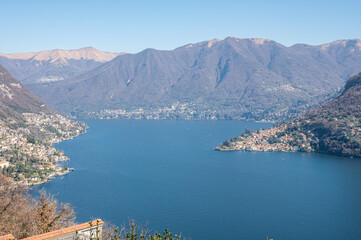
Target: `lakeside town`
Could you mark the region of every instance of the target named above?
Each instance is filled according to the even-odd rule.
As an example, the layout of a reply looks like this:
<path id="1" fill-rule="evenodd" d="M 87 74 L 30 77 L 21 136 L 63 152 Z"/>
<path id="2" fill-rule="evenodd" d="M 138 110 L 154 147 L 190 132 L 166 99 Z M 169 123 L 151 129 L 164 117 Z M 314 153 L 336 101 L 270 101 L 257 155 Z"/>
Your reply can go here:
<path id="1" fill-rule="evenodd" d="M 160 107 L 156 106 L 150 107 L 142 107 L 127 109 L 126 107 L 117 109 L 104 109 L 96 113 L 89 113 L 89 117 L 101 119 L 136 119 L 159 120 L 216 120 L 220 118 L 220 117 L 216 110 L 208 109 L 210 108 L 205 109 L 201 108 L 195 104 L 187 103 L 182 103 L 176 102 L 171 105 L 167 106 Z"/>
<path id="2" fill-rule="evenodd" d="M 252 131 L 246 129 L 245 133 L 239 136 L 226 141 L 222 144 L 214 149 L 216 150 L 225 151 L 255 151 L 270 152 L 274 151 L 287 152 L 296 152 L 298 151 L 311 152 L 315 150 L 312 147 L 312 143 L 314 140 L 314 136 L 311 132 L 303 133 L 304 132 L 289 131 L 289 129 L 294 128 L 296 123 L 292 122 L 278 125 L 266 130 L 262 130 Z"/>
<path id="3" fill-rule="evenodd" d="M 59 114 L 48 114 L 22 113 L 25 120 L 25 126 L 14 128 L 7 126 L 4 122 L 0 121 L 0 169 L 4 175 L 10 177 L 16 181 L 22 183 L 29 185 L 41 184 L 56 176 L 67 174 L 72 170 L 62 163 L 70 159 L 63 152 L 52 147 L 52 144 L 72 138 L 86 132 L 86 124 L 68 119 Z"/>
<path id="4" fill-rule="evenodd" d="M 243 116 L 240 110 L 232 105 L 219 107 L 210 105 L 205 105 L 193 103 L 184 103 L 177 102 L 164 106 L 152 106 L 134 107 L 130 108 L 125 106 L 114 109 L 106 109 L 96 112 L 89 112 L 84 116 L 79 116 L 88 119 L 135 119 L 139 120 L 143 119 L 150 120 L 252 120 L 262 122 L 273 122 L 273 118 L 269 118 L 261 116 Z M 74 117 L 73 115 L 68 117 Z"/>
<path id="5" fill-rule="evenodd" d="M 130 105 L 114 106 L 97 111 L 85 111 L 78 114 L 68 114 L 68 117 L 72 118 L 89 119 L 135 119 L 139 120 L 143 119 L 150 120 L 242 120 L 262 122 L 283 122 L 295 118 L 308 109 L 317 107 L 319 104 L 316 100 L 313 105 L 306 104 L 301 111 L 298 105 L 295 105 L 290 108 L 286 108 L 279 111 L 272 109 L 265 111 L 261 108 L 250 108 L 238 103 L 227 104 L 227 105 L 217 103 L 201 104 L 193 102 L 181 102 L 177 101 L 173 103 L 154 105 L 132 106 Z"/>

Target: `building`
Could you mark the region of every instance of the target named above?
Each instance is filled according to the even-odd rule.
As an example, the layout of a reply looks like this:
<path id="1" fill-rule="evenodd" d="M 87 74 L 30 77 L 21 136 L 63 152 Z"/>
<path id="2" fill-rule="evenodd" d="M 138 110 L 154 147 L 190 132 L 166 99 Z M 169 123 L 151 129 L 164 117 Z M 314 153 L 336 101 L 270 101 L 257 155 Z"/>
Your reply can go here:
<path id="1" fill-rule="evenodd" d="M 1 168 L 5 168 L 9 167 L 9 162 L 7 161 L 0 161 L 0 166 Z"/>
<path id="2" fill-rule="evenodd" d="M 31 176 L 31 181 L 35 182 L 39 180 L 40 179 L 36 176 Z"/>
<path id="3" fill-rule="evenodd" d="M 53 163 L 49 162 L 44 163 L 50 168 L 53 169 L 57 168 L 56 167 Z"/>
<path id="4" fill-rule="evenodd" d="M 58 230 L 46 233 L 39 235 L 26 238 L 20 240 L 82 240 L 97 239 L 101 239 L 102 229 L 104 222 L 100 219 L 99 219 L 86 223 L 81 224 Z M 0 240 L 15 240 L 14 235 L 8 234 L 10 235 L 0 236 Z"/>
<path id="5" fill-rule="evenodd" d="M 9 235 L 0 236 L 0 240 L 15 240 L 15 237 L 11 234 L 7 234 Z"/>

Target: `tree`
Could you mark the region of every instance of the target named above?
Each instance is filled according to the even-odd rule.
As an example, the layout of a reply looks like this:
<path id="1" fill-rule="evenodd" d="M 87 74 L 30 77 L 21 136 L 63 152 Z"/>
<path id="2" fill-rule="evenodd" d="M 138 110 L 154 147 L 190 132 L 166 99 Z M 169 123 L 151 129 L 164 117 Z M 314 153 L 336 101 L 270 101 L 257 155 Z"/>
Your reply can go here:
<path id="1" fill-rule="evenodd" d="M 48 194 L 44 191 L 40 191 L 40 196 L 37 200 L 33 200 L 28 193 L 28 189 L 26 186 L 16 183 L 10 179 L 1 174 L 0 175 L 0 235 L 12 234 L 19 239 L 52 231 L 71 226 L 71 225 L 75 224 L 75 213 L 69 204 L 63 204 L 58 202 L 52 195 Z"/>
<path id="2" fill-rule="evenodd" d="M 161 233 L 156 233 L 158 232 L 153 233 L 146 227 L 148 226 L 137 223 L 133 220 L 129 220 L 129 225 L 127 226 L 123 225 L 120 230 L 116 227 L 110 224 L 106 224 L 103 228 L 102 233 L 102 239 L 121 240 L 178 240 L 185 239 L 180 235 L 174 234 L 170 232 L 166 229 Z"/>
<path id="3" fill-rule="evenodd" d="M 0 235 L 12 234 L 18 239 L 20 239 L 53 231 L 75 225 L 75 213 L 69 204 L 60 203 L 55 199 L 53 195 L 47 193 L 41 189 L 39 198 L 35 200 L 30 197 L 26 186 L 18 184 L 0 173 Z M 89 240 L 109 239 L 116 240 L 179 240 L 184 239 L 179 235 L 174 235 L 166 229 L 163 233 L 150 233 L 150 230 L 145 226 L 138 224 L 131 220 L 128 227 L 123 226 L 120 230 L 114 226 L 104 226 L 101 232 L 97 227 L 95 232 L 90 236 Z M 102 236 L 100 239 L 100 232 Z"/>
<path id="4" fill-rule="evenodd" d="M 68 227 L 74 224 L 75 218 L 75 213 L 73 209 L 67 204 L 60 203 L 51 195 L 47 193 L 42 189 L 40 192 L 40 197 L 36 200 L 35 205 L 36 210 L 35 215 L 35 219 L 36 223 L 39 228 L 41 233 L 44 233 L 56 230 L 62 228 Z"/>
<path id="5" fill-rule="evenodd" d="M 33 136 L 28 136 L 27 139 L 28 144 L 29 143 L 36 144 L 37 141 L 36 140 Z"/>
<path id="6" fill-rule="evenodd" d="M 31 201 L 26 187 L 22 185 L 14 183 L 11 179 L 4 176 L 0 174 L 0 235 L 3 235 L 11 233 L 15 236 L 19 238 L 23 238 L 37 233 L 36 226 L 31 224 L 32 220 L 32 215 L 34 208 L 31 203 Z"/>

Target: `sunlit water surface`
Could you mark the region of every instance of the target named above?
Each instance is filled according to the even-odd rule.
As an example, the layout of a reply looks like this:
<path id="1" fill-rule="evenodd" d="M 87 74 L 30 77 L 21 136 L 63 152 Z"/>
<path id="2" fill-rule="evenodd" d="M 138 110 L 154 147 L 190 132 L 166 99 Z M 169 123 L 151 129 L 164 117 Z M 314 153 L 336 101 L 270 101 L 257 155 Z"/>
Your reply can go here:
<path id="1" fill-rule="evenodd" d="M 132 218 L 141 223 L 149 222 L 148 226 L 156 231 L 166 228 L 195 240 L 245 239 L 249 240 L 264 239 L 268 236 L 280 240 L 361 239 L 361 160 L 306 153 L 262 153 L 240 152 L 219 152 L 212 149 L 224 140 L 244 132 L 245 128 L 254 129 L 266 128 L 272 125 L 251 122 L 229 121 L 171 121 L 96 120 L 87 122 L 90 128 L 87 133 L 74 139 L 57 144 L 56 147 L 63 150 L 72 160 L 66 164 L 77 170 L 68 175 L 58 178 L 47 184 L 31 189 L 34 196 L 39 188 L 45 188 L 61 201 L 71 203 L 76 210 L 79 223 L 95 218 L 100 218 L 120 225 Z"/>

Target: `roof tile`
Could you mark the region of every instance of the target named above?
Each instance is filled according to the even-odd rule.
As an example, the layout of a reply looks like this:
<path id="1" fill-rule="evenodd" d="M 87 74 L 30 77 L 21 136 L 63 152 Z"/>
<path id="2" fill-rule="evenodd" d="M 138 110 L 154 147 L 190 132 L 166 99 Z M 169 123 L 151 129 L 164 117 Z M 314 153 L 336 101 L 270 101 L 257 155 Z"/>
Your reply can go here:
<path id="1" fill-rule="evenodd" d="M 71 233 L 78 231 L 83 230 L 90 227 L 90 224 L 88 223 L 85 223 L 81 224 L 58 230 L 50 232 L 35 236 L 29 237 L 21 240 L 43 240 L 59 236 Z M 102 219 L 92 220 L 92 225 L 93 227 L 97 225 L 97 221 L 98 221 L 98 225 L 101 225 L 105 223 L 101 220 Z"/>

